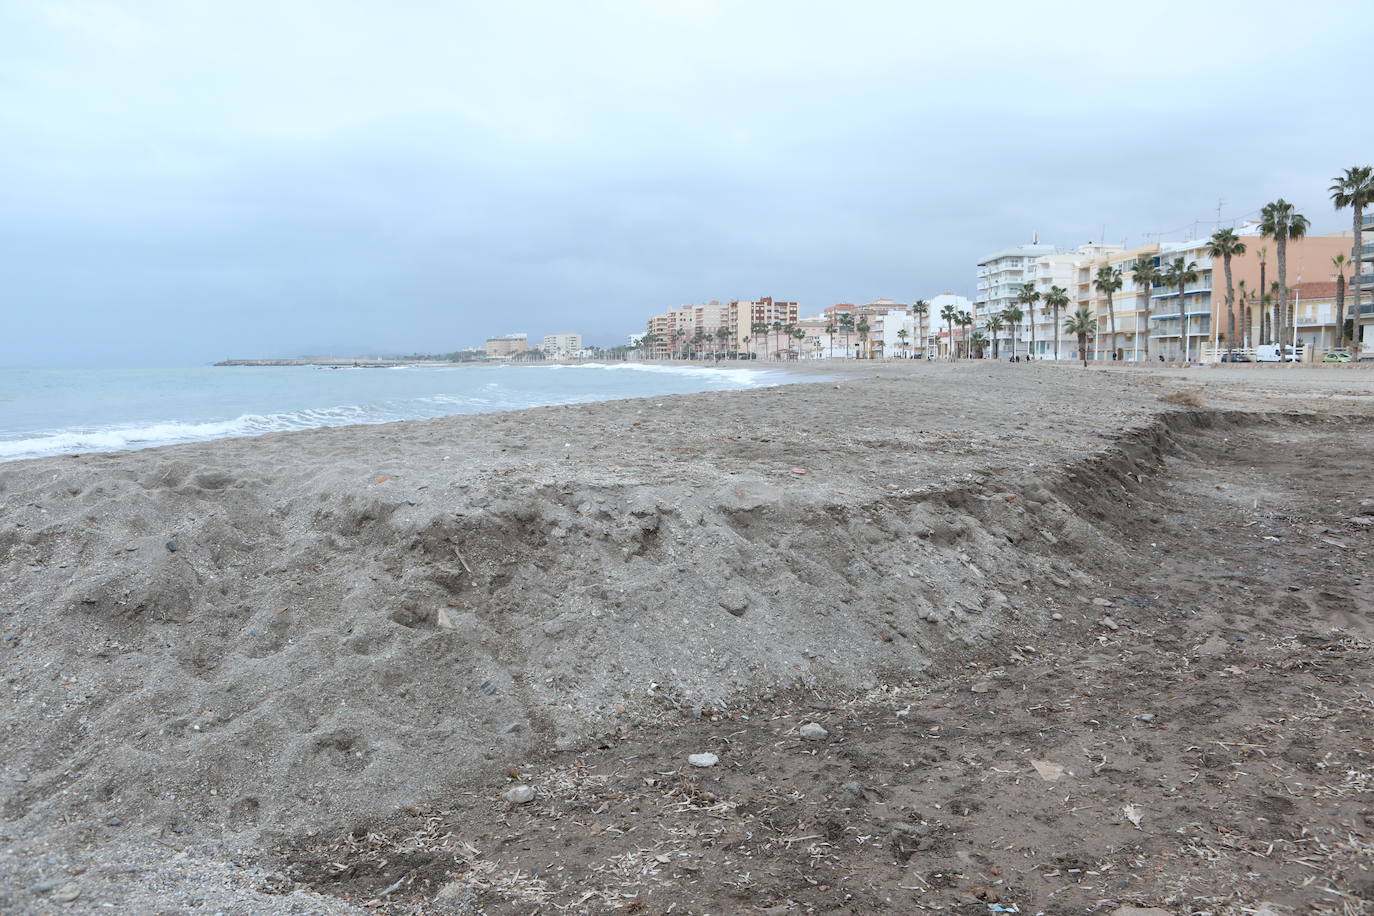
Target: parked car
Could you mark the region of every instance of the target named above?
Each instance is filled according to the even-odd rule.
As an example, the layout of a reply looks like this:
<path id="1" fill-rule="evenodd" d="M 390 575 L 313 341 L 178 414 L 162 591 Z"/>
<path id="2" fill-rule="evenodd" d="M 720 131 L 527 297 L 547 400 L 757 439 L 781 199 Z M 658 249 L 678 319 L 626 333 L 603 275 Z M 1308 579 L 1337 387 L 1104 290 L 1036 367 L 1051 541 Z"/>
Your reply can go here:
<path id="1" fill-rule="evenodd" d="M 1230 362 L 1233 363 L 1248 363 L 1252 362 L 1251 358 L 1243 353 L 1233 352 L 1223 353 L 1220 361 L 1224 363 Z"/>
<path id="2" fill-rule="evenodd" d="M 1352 361 L 1352 356 L 1347 350 L 1341 349 L 1333 349 L 1325 354 L 1322 360 L 1323 363 L 1346 363 Z"/>

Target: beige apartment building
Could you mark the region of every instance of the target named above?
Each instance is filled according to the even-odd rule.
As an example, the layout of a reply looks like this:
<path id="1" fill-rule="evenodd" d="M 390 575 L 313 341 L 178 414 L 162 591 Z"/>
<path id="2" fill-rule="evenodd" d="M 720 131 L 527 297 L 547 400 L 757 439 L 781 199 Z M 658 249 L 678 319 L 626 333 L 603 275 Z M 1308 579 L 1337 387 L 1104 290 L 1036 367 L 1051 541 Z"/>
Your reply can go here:
<path id="1" fill-rule="evenodd" d="M 1261 339 L 1265 324 L 1262 313 L 1269 312 L 1269 324 L 1273 325 L 1273 308 L 1277 301 L 1273 286 L 1278 277 L 1275 246 L 1272 240 L 1258 235 L 1252 224 L 1243 227 L 1250 233 L 1244 236 L 1247 252 L 1231 259 L 1237 311 L 1237 346 L 1253 346 L 1270 341 Z M 1334 283 L 1337 275 L 1331 259 L 1340 253 L 1350 256 L 1351 232 L 1347 231 L 1306 237 L 1287 242 L 1287 275 L 1290 309 L 1296 302 L 1295 289 L 1309 283 Z M 1222 343 L 1227 327 L 1225 281 L 1221 263 L 1219 258 L 1215 266 L 1217 327 Z M 1240 320 L 1239 312 L 1242 289 L 1245 294 L 1252 319 L 1247 325 Z M 1274 301 L 1265 309 L 1261 309 L 1262 295 L 1267 293 Z M 1267 290 L 1261 290 L 1261 275 Z M 1350 278 L 1351 270 L 1347 265 L 1346 276 Z M 1347 295 L 1353 306 L 1353 295 Z"/>
<path id="2" fill-rule="evenodd" d="M 509 359 L 518 354 L 528 351 L 528 335 L 521 333 L 486 339 L 485 350 L 487 358 L 500 359 Z"/>
<path id="3" fill-rule="evenodd" d="M 723 304 L 718 301 L 669 309 L 664 313 L 650 317 L 646 323 L 646 332 L 652 336 L 650 345 L 644 348 L 646 357 L 654 359 L 664 359 L 679 356 L 699 332 L 711 338 L 712 342 L 706 349 L 738 352 L 773 353 L 776 349 L 795 347 L 794 342 L 786 341 L 772 330 L 774 324 L 796 324 L 799 316 L 798 303 L 764 297 L 756 301 L 736 300 Z M 753 331 L 755 324 L 766 324 L 770 330 L 766 341 Z M 723 327 L 728 333 L 722 341 L 717 332 Z"/>

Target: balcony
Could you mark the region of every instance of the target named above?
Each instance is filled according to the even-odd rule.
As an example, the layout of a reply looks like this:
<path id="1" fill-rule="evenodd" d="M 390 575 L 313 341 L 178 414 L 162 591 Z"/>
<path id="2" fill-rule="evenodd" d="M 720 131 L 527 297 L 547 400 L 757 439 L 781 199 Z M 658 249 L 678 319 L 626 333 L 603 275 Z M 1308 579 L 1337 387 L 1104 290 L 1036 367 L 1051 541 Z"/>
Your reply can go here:
<path id="1" fill-rule="evenodd" d="M 1361 247 L 1360 252 L 1361 256 L 1361 260 L 1368 260 L 1374 257 L 1374 243 L 1364 243 Z"/>
<path id="2" fill-rule="evenodd" d="M 1164 290 L 1158 293 L 1152 292 L 1152 299 L 1175 298 L 1178 296 L 1177 288 L 1171 289 L 1164 287 L 1155 287 L 1155 289 Z M 1189 296 L 1201 294 L 1210 294 L 1212 290 L 1209 284 L 1208 286 L 1185 287 L 1185 295 Z"/>
<path id="3" fill-rule="evenodd" d="M 1297 315 L 1295 320 L 1298 327 L 1315 327 L 1335 324 L 1335 311 L 1333 306 L 1323 306 L 1309 314 Z"/>
<path id="4" fill-rule="evenodd" d="M 1363 215 L 1362 224 L 1362 228 L 1367 228 L 1374 227 L 1374 212 L 1368 212 Z"/>

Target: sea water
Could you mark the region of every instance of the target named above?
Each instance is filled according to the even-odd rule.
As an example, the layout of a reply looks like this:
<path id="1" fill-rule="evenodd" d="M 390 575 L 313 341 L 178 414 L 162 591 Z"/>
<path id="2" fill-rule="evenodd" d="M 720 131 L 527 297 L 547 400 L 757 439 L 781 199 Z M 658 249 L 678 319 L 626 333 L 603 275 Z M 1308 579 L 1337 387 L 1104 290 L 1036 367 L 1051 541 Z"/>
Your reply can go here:
<path id="1" fill-rule="evenodd" d="M 374 423 L 617 399 L 760 387 L 788 382 L 787 373 L 774 369 L 623 362 L 535 366 L 412 366 L 381 368 L 279 367 L 206 367 L 171 369 L 0 369 L 0 461 L 85 452 L 120 450 L 316 427 Z"/>

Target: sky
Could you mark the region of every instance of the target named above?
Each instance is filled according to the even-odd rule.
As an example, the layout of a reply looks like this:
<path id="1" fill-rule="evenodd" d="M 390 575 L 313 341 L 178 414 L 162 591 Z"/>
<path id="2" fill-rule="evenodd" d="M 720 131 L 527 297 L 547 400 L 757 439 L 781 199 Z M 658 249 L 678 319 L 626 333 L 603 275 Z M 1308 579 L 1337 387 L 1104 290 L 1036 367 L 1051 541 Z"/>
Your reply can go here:
<path id="1" fill-rule="evenodd" d="M 1060 245 L 1185 238 L 1252 215 L 1277 196 L 1295 203 L 1320 233 L 1349 227 L 1349 212 L 1334 212 L 1325 189 L 1344 167 L 1374 161 L 1374 122 L 1358 92 L 1369 84 L 1365 2 L 1066 3 L 961 3 L 666 0 L 483 3 L 406 0 L 0 0 L 0 365 L 193 365 L 219 359 L 308 353 L 452 351 L 498 334 L 581 331 L 591 344 L 616 345 L 670 305 L 765 296 L 798 300 L 807 313 L 831 304 L 973 292 L 978 257 L 1032 237 Z"/>

